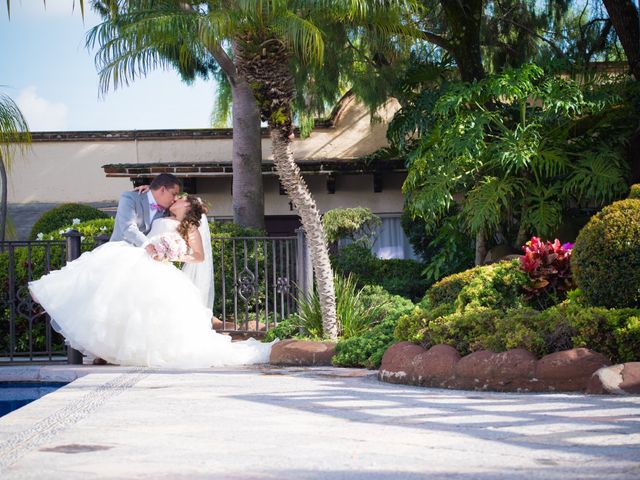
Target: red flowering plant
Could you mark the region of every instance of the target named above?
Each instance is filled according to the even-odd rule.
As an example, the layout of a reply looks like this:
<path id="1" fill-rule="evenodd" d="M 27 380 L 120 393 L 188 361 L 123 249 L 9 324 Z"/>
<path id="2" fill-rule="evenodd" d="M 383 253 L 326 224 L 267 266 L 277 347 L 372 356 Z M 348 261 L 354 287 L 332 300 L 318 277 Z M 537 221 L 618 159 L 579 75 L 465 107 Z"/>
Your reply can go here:
<path id="1" fill-rule="evenodd" d="M 530 283 L 525 289 L 525 295 L 530 302 L 543 309 L 558 303 L 564 300 L 568 291 L 575 288 L 572 273 L 570 266 L 570 261 L 573 244 L 569 243 L 561 244 L 557 238 L 553 243 L 549 241 L 543 241 L 537 237 L 532 237 L 523 248 L 524 254 L 520 259 L 520 268 L 530 277 Z"/>

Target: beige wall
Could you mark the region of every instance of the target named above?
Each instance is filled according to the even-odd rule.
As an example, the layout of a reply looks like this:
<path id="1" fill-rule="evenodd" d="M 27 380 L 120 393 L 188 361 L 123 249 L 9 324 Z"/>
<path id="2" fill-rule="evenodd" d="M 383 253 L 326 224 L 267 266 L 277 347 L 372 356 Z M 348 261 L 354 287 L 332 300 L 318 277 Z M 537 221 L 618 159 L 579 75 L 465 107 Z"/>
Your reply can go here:
<path id="1" fill-rule="evenodd" d="M 335 194 L 326 193 L 326 177 L 322 175 L 309 175 L 305 178 L 313 196 L 321 213 L 336 208 L 343 208 L 360 206 L 369 208 L 375 213 L 381 214 L 390 213 L 398 213 L 402 211 L 403 199 L 401 188 L 404 178 L 404 174 L 390 174 L 385 177 L 382 192 L 377 193 L 373 191 L 373 180 L 372 175 L 344 175 L 336 177 Z M 214 217 L 227 217 L 232 216 L 231 178 L 200 178 L 197 182 L 197 190 L 199 195 L 211 205 L 210 215 Z M 265 215 L 296 215 L 290 208 L 288 196 L 279 194 L 279 184 L 276 176 L 264 176 L 265 210 Z"/>
<path id="2" fill-rule="evenodd" d="M 131 182 L 126 178 L 107 178 L 101 166 L 108 164 L 163 163 L 186 162 L 231 162 L 232 138 L 101 141 L 109 132 L 102 132 L 93 139 L 86 135 L 83 140 L 61 141 L 35 141 L 28 153 L 16 156 L 10 174 L 9 203 L 20 204 L 36 202 L 52 203 L 117 201 L 121 192 L 131 189 Z M 297 160 L 350 159 L 367 155 L 387 145 L 385 137 L 387 123 L 371 123 L 369 113 L 351 97 L 343 101 L 332 128 L 317 128 L 308 139 L 294 141 L 294 154 Z M 372 175 L 337 175 L 336 180 L 336 194 L 326 193 L 326 177 L 321 175 L 309 175 L 307 181 L 322 213 L 335 207 L 367 206 L 377 213 L 398 212 L 402 210 L 401 175 L 393 175 L 386 178 L 382 193 L 374 193 Z M 198 192 L 213 205 L 213 216 L 231 216 L 231 177 L 219 178 L 198 178 Z M 287 197 L 278 194 L 278 182 L 274 176 L 265 176 L 265 206 L 267 215 L 292 215 Z M 391 100 L 376 113 L 384 120 L 389 120 L 398 107 L 397 101 Z M 271 159 L 271 141 L 266 137 L 262 143 L 264 159 Z M 79 131 L 78 139 L 84 136 Z"/>

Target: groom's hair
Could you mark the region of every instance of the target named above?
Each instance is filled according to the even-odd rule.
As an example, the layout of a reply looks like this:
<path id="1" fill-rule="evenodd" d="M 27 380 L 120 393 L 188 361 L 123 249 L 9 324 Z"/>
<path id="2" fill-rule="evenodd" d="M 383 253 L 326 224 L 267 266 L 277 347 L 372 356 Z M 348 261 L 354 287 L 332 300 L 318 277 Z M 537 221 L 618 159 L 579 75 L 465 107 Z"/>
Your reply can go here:
<path id="1" fill-rule="evenodd" d="M 161 187 L 170 188 L 176 185 L 181 188 L 181 181 L 177 177 L 172 174 L 166 173 L 161 173 L 153 179 L 151 183 L 149 188 L 152 190 L 157 190 L 161 188 Z"/>

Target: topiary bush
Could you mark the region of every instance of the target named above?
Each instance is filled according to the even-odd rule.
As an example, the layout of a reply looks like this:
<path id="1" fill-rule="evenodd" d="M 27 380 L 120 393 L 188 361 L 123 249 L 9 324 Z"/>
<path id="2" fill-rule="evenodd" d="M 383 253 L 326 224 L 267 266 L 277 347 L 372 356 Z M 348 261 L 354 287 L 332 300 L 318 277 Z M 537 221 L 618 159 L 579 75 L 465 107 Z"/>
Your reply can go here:
<path id="1" fill-rule="evenodd" d="M 613 203 L 594 216 L 580 232 L 574 246 L 571 263 L 577 285 L 591 304 L 613 308 L 636 307 L 640 306 L 640 200 L 627 199 Z"/>
<path id="2" fill-rule="evenodd" d="M 82 223 L 88 220 L 109 218 L 109 215 L 95 208 L 88 205 L 73 203 L 70 203 L 61 205 L 50 210 L 41 215 L 32 228 L 29 238 L 31 240 L 36 240 L 39 234 L 47 234 L 58 231 L 62 228 L 71 225 L 76 218 Z"/>
<path id="3" fill-rule="evenodd" d="M 635 185 L 631 185 L 630 190 L 630 194 L 629 192 L 628 198 L 633 199 L 640 199 L 640 184 L 633 184 Z"/>

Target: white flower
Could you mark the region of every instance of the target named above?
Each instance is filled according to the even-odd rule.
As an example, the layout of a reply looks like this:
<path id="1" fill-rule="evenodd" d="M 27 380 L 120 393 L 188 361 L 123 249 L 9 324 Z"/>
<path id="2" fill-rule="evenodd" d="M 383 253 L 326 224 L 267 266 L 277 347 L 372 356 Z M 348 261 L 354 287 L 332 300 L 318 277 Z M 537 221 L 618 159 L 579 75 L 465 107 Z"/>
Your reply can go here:
<path id="1" fill-rule="evenodd" d="M 101 228 L 100 226 L 100 231 L 106 231 L 107 229 L 107 227 L 106 226 L 102 226 Z"/>
<path id="2" fill-rule="evenodd" d="M 38 232 L 36 239 L 40 241 L 44 239 L 44 235 L 41 231 L 39 234 Z"/>
<path id="3" fill-rule="evenodd" d="M 64 235 L 62 234 L 66 233 L 67 230 L 63 230 L 65 229 L 59 231 L 59 233 L 60 235 Z"/>
<path id="4" fill-rule="evenodd" d="M 73 219 L 72 220 L 72 225 L 77 225 L 81 223 L 81 220 L 79 218 L 75 218 Z"/>
<path id="5" fill-rule="evenodd" d="M 81 236 L 80 239 L 82 241 L 84 241 L 85 237 L 83 236 Z"/>

